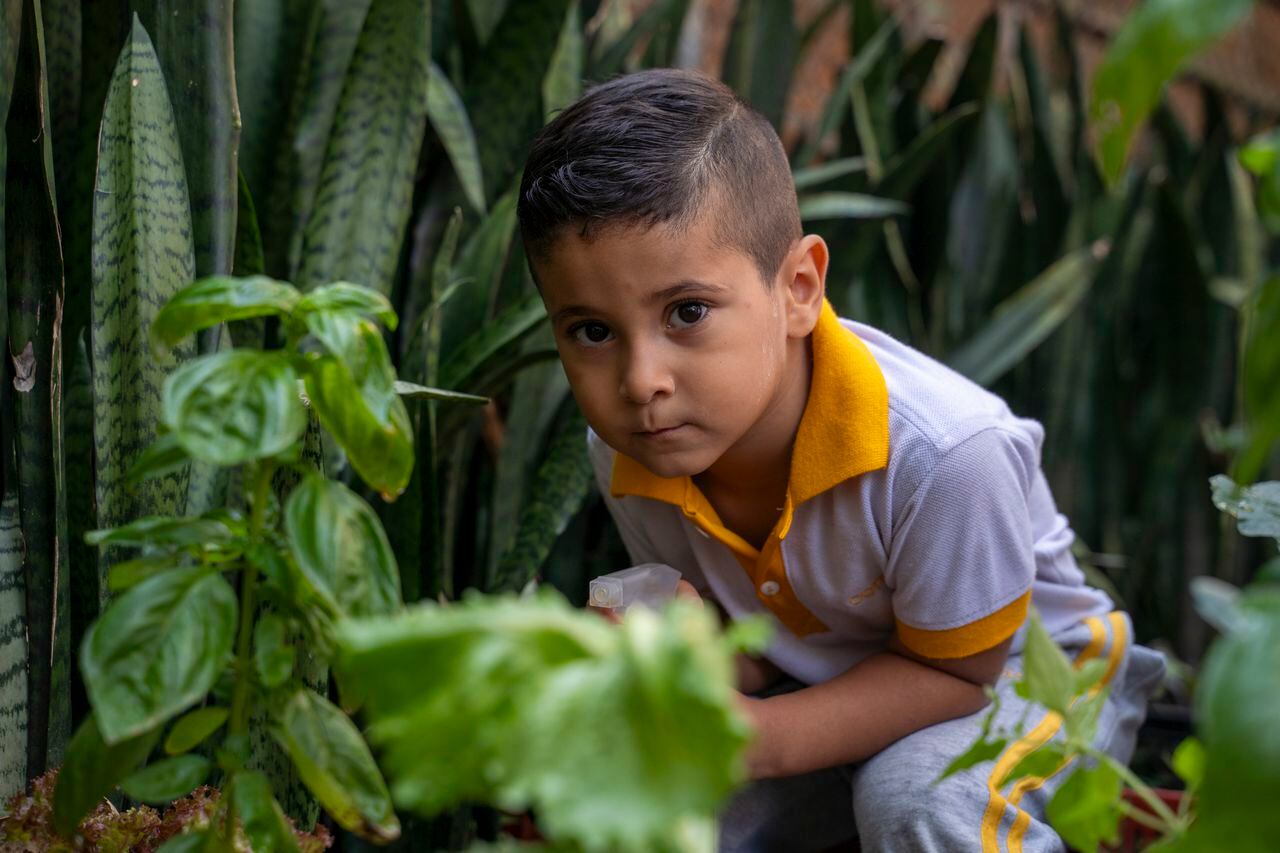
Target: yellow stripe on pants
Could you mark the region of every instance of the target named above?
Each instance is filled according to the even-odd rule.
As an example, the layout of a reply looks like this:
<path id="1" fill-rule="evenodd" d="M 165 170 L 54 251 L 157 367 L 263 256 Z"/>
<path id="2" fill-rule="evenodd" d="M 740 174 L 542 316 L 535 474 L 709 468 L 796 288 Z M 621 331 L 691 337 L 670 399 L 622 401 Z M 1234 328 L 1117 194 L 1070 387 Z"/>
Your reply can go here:
<path id="1" fill-rule="evenodd" d="M 999 830 L 1007 805 L 1015 809 L 1014 822 L 1009 834 L 1009 848 L 1012 853 L 1020 853 L 1022 840 L 1031 819 L 1030 815 L 1017 805 L 1024 793 L 1043 784 L 1044 779 L 1029 777 L 1018 781 L 1008 800 L 1000 792 L 1000 787 L 1010 772 L 1024 757 L 1045 744 L 1057 733 L 1062 724 L 1061 715 L 1050 711 L 1036 727 L 1022 738 L 1008 746 L 997 761 L 988 780 L 989 800 L 980 826 L 983 853 L 999 853 Z M 1108 667 L 1102 679 L 1092 688 L 1089 695 L 1093 695 L 1111 680 L 1119 666 L 1127 646 L 1127 631 L 1122 613 L 1114 612 L 1107 616 L 1112 628 L 1112 643 L 1108 658 Z M 1090 617 L 1084 621 L 1090 632 L 1091 640 L 1077 657 L 1073 665 L 1077 668 L 1098 656 L 1106 643 L 1107 631 L 1101 617 Z"/>

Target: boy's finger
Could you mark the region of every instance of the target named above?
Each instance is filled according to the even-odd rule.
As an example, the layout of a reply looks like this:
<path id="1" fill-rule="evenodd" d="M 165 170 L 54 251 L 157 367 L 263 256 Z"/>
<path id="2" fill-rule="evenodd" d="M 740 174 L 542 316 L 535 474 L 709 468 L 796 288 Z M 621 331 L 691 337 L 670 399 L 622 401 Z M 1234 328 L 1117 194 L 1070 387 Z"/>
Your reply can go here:
<path id="1" fill-rule="evenodd" d="M 677 581 L 676 592 L 676 597 L 694 600 L 701 602 L 702 598 L 693 585 L 686 580 L 682 579 Z"/>
<path id="2" fill-rule="evenodd" d="M 598 614 L 606 620 L 613 624 L 621 624 L 622 618 L 614 609 L 588 606 L 587 609 Z"/>

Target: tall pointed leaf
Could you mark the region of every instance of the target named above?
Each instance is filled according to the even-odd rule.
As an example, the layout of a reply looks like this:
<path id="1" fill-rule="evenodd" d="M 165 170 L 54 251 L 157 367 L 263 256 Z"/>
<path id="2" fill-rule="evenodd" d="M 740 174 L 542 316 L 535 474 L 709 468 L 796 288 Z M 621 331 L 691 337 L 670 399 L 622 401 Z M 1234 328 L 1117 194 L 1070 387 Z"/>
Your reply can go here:
<path id="1" fill-rule="evenodd" d="M 284 38 L 300 38 L 302 45 L 294 92 L 289 101 L 289 119 L 279 134 L 285 143 L 278 145 L 270 172 L 275 179 L 269 187 L 250 186 L 264 201 L 262 223 L 268 274 L 290 280 L 296 280 L 305 225 L 312 212 L 329 139 L 347 75 L 372 0 L 325 0 L 312 4 L 307 26 Z"/>
<path id="2" fill-rule="evenodd" d="M 1062 259 L 999 306 L 989 324 L 950 357 L 949 362 L 954 369 L 983 385 L 990 385 L 1052 333 L 1074 310 L 1090 287 L 1100 259 L 1091 246 Z"/>
<path id="3" fill-rule="evenodd" d="M 573 0 L 569 6 L 554 54 L 542 84 L 543 107 L 544 117 L 548 119 L 556 112 L 567 106 L 581 94 L 585 57 L 585 47 L 582 29 L 580 4 L 579 0 Z"/>
<path id="4" fill-rule="evenodd" d="M 410 210 L 414 171 L 425 128 L 430 54 L 430 11 L 424 0 L 374 0 L 352 57 L 327 147 L 314 209 L 304 231 L 298 284 L 304 290 L 339 279 L 359 283 L 389 294 Z"/>
<path id="5" fill-rule="evenodd" d="M 235 231 L 237 179 L 236 155 L 239 138 L 239 117 L 232 54 L 232 0 L 134 0 L 134 8 L 154 43 L 174 111 L 190 200 L 196 276 L 230 273 Z"/>
<path id="6" fill-rule="evenodd" d="M 125 485 L 125 473 L 141 452 L 154 441 L 161 418 L 161 388 L 168 373 L 195 350 L 188 340 L 167 353 L 152 354 L 147 332 L 161 306 L 195 276 L 191 223 L 178 136 L 165 84 L 151 41 L 136 17 L 129 41 L 122 52 L 111 83 L 103 119 L 95 200 L 93 250 L 92 349 L 95 411 L 95 483 L 99 527 L 115 527 L 144 514 L 181 515 L 184 509 L 188 475 L 185 470 L 132 486 Z M 105 554 L 102 570 L 113 556 Z"/>
<path id="7" fill-rule="evenodd" d="M 742 97 L 768 118 L 775 128 L 780 128 L 800 38 L 794 20 L 793 4 L 776 2 L 772 0 L 744 0 L 739 6 L 726 56 L 725 79 Z"/>
<path id="8" fill-rule="evenodd" d="M 27 694 L 28 690 L 25 585 L 23 571 L 22 538 L 19 523 L 17 494 L 11 491 L 0 505 L 0 796 L 6 796 L 25 790 L 27 782 Z"/>
<path id="9" fill-rule="evenodd" d="M 521 514 L 519 530 L 511 547 L 502 557 L 489 587 L 495 591 L 515 591 L 521 589 L 536 573 L 546 559 L 555 541 L 581 507 L 591 488 L 592 474 L 586 448 L 586 421 L 575 407 L 572 414 L 558 431 L 540 467 L 530 491 L 532 498 Z"/>
<path id="10" fill-rule="evenodd" d="M 27 608 L 29 706 L 27 773 L 37 774 L 59 761 L 70 732 L 68 584 L 66 565 L 66 520 L 62 486 L 61 309 L 64 291 L 62 259 L 55 201 L 48 85 L 40 2 L 31 0 L 25 4 L 13 92 L 7 123 L 8 172 L 6 189 L 5 261 L 7 285 L 8 353 L 13 371 L 11 402 L 16 456 L 16 483 L 23 542 Z"/>
<path id="11" fill-rule="evenodd" d="M 488 193 L 495 196 L 509 184 L 533 135 L 542 122 L 541 86 L 555 50 L 569 0 L 523 0 L 509 7 L 475 65 L 464 96 L 479 147 L 484 183 Z"/>
<path id="12" fill-rule="evenodd" d="M 477 144 L 465 106 L 445 74 L 439 67 L 432 63 L 430 69 L 427 102 L 427 114 L 450 159 L 468 202 L 476 212 L 482 215 L 485 211 L 485 197 Z"/>

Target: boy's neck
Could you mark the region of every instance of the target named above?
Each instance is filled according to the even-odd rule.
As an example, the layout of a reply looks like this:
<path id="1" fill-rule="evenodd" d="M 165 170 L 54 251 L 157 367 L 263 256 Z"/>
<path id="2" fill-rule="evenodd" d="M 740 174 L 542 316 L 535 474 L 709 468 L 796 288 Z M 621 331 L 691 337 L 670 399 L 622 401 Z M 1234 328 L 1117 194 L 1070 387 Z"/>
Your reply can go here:
<path id="1" fill-rule="evenodd" d="M 788 342 L 794 349 L 788 361 L 787 376 L 783 377 L 776 396 L 765 413 L 748 434 L 719 458 L 710 468 L 694 477 L 694 482 L 709 498 L 714 494 L 758 495 L 780 505 L 786 493 L 793 446 L 808 398 L 812 368 L 812 348 L 810 339 Z"/>

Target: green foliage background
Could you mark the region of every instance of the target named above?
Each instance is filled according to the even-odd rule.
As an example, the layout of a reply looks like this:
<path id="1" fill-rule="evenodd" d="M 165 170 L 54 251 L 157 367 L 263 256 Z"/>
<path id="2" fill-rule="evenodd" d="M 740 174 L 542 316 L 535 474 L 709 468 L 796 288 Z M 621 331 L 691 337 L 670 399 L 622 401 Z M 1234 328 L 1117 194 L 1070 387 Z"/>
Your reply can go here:
<path id="1" fill-rule="evenodd" d="M 0 94 L 4 259 L 0 290 L 0 427 L 0 789 L 7 793 L 60 760 L 71 732 L 88 708 L 74 653 L 108 595 L 108 566 L 82 534 L 150 513 L 194 513 L 223 502 L 231 484 L 213 469 L 192 464 L 143 487 L 122 476 L 156 433 L 160 376 L 197 352 L 278 341 L 275 323 L 236 319 L 171 353 L 153 352 L 143 331 L 166 298 L 196 276 L 265 273 L 307 289 L 338 279 L 366 284 L 389 296 L 402 322 L 389 340 L 399 375 L 410 382 L 493 397 L 493 408 L 408 404 L 419 454 L 399 499 L 380 505 L 408 600 L 458 597 L 463 589 L 517 590 L 538 573 L 580 597 L 587 578 L 625 559 L 591 490 L 581 422 L 564 381 L 516 240 L 513 191 L 530 134 L 587 81 L 673 60 L 689 0 L 657 0 L 632 19 L 621 4 L 591 0 L 240 0 L 0 0 Z M 1046 423 L 1045 460 L 1061 507 L 1082 539 L 1082 559 L 1134 615 L 1141 639 L 1165 638 L 1194 658 L 1204 641 L 1183 597 L 1189 578 L 1210 573 L 1240 584 L 1256 563 L 1219 519 L 1202 484 L 1244 451 L 1247 481 L 1267 463 L 1238 425 L 1269 428 L 1249 407 L 1249 387 L 1268 388 L 1263 332 L 1241 326 L 1260 303 L 1270 246 L 1216 93 L 1204 90 L 1205 132 L 1193 140 L 1159 101 L 1160 79 L 1119 102 L 1155 105 L 1147 154 L 1121 175 L 1134 121 L 1103 143 L 1104 177 L 1086 141 L 1090 112 L 1067 16 L 1060 15 L 1053 74 L 1022 31 L 1005 86 L 995 87 L 1000 23 L 993 16 L 978 32 L 948 104 L 936 111 L 923 97 L 942 45 L 910 44 L 871 0 L 833 0 L 804 27 L 786 3 L 740 2 L 723 76 L 778 125 L 795 65 L 839 5 L 850 5 L 852 55 L 814 131 L 791 152 L 806 221 L 832 246 L 829 293 L 840 312 L 885 328 L 1002 393 L 1017 411 Z M 1160 43 L 1159 34 L 1126 47 L 1132 55 L 1176 56 L 1201 44 Z M 441 844 L 468 836 L 472 819 L 421 829 Z M 1249 351 L 1263 351 L 1252 374 L 1238 365 Z M 307 797 L 284 794 L 289 809 L 305 814 Z M 1222 30 L 1225 12 L 1201 23 L 1210 36 Z M 324 461 L 332 473 L 348 464 L 330 448 Z M 135 51 L 141 32 L 155 51 Z"/>

